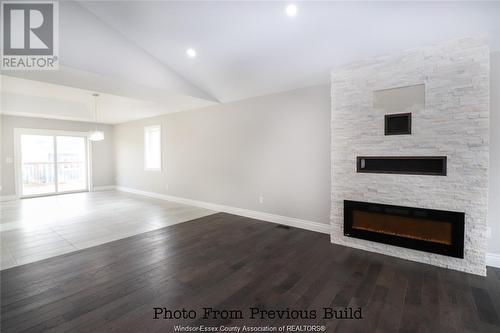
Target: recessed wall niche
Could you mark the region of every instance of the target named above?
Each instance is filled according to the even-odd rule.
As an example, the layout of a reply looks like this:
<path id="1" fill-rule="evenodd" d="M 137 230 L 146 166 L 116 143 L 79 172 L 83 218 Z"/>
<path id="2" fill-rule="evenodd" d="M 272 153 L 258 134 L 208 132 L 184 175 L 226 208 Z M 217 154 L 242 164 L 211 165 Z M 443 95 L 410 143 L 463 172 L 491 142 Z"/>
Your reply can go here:
<path id="1" fill-rule="evenodd" d="M 384 127 L 384 131 L 385 135 L 400 135 L 411 134 L 411 121 L 412 113 L 404 113 L 402 114 L 389 114 L 385 115 Z"/>
<path id="2" fill-rule="evenodd" d="M 387 156 L 383 157 L 365 156 L 357 156 L 357 173 L 374 173 L 397 174 L 424 175 L 447 176 L 447 156 L 431 156 L 427 157 L 421 156 Z"/>

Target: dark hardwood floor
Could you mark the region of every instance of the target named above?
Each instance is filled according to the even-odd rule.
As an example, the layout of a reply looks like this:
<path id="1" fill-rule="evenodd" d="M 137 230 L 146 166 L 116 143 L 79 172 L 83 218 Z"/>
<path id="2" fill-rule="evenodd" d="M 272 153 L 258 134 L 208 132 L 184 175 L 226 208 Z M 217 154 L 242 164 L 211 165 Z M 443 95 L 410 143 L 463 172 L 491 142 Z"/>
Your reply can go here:
<path id="1" fill-rule="evenodd" d="M 286 324 L 309 325 L 326 325 L 326 332 L 500 332 L 500 269 L 489 268 L 485 278 L 330 244 L 330 236 L 227 214 L 220 213 L 189 222 L 157 230 L 38 262 L 1 271 L 1 332 L 30 332 L 51 331 L 92 332 L 105 331 L 128 332 L 173 332 L 176 324 L 243 326 L 277 326 Z M 249 307 L 257 307 L 262 310 L 292 309 L 306 311 L 316 310 L 318 318 L 305 320 L 285 320 L 279 319 L 249 320 Z M 165 307 L 169 309 L 195 309 L 199 317 L 191 320 L 174 320 L 154 319 L 154 307 Z M 323 320 L 323 307 L 331 307 L 337 310 L 360 307 L 363 319 L 341 320 Z M 244 319 L 223 320 L 202 319 L 204 306 L 220 310 L 243 310 Z"/>

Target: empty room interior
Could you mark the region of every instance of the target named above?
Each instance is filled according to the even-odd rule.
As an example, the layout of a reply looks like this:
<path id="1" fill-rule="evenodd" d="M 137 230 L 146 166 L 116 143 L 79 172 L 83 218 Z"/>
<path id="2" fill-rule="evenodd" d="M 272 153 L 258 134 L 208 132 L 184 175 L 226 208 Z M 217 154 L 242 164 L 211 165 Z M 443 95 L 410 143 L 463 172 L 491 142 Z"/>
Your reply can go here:
<path id="1" fill-rule="evenodd" d="M 0 224 L 0 332 L 500 332 L 500 1 L 296 1 L 17 1 L 1 1 Z"/>

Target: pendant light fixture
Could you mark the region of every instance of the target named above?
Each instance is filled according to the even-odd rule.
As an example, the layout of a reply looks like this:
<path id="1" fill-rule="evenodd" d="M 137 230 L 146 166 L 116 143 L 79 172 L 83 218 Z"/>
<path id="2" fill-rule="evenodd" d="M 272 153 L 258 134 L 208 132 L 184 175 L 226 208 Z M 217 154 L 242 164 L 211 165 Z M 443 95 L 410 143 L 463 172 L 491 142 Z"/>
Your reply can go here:
<path id="1" fill-rule="evenodd" d="M 94 97 L 94 116 L 95 130 L 89 132 L 89 140 L 92 141 L 100 141 L 104 140 L 104 133 L 103 131 L 99 131 L 97 127 L 97 99 L 99 96 L 99 94 L 95 93 L 91 95 Z"/>

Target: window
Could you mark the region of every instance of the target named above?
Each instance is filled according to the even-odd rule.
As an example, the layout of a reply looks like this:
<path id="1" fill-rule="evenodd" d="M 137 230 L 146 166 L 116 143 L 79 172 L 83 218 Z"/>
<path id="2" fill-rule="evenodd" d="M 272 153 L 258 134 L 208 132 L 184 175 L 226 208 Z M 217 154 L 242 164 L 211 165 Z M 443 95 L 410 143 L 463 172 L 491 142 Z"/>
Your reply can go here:
<path id="1" fill-rule="evenodd" d="M 155 126 L 151 126 L 145 127 L 144 132 L 144 137 L 145 159 L 144 161 L 145 165 L 145 170 L 161 170 L 161 128 L 160 124 Z"/>

